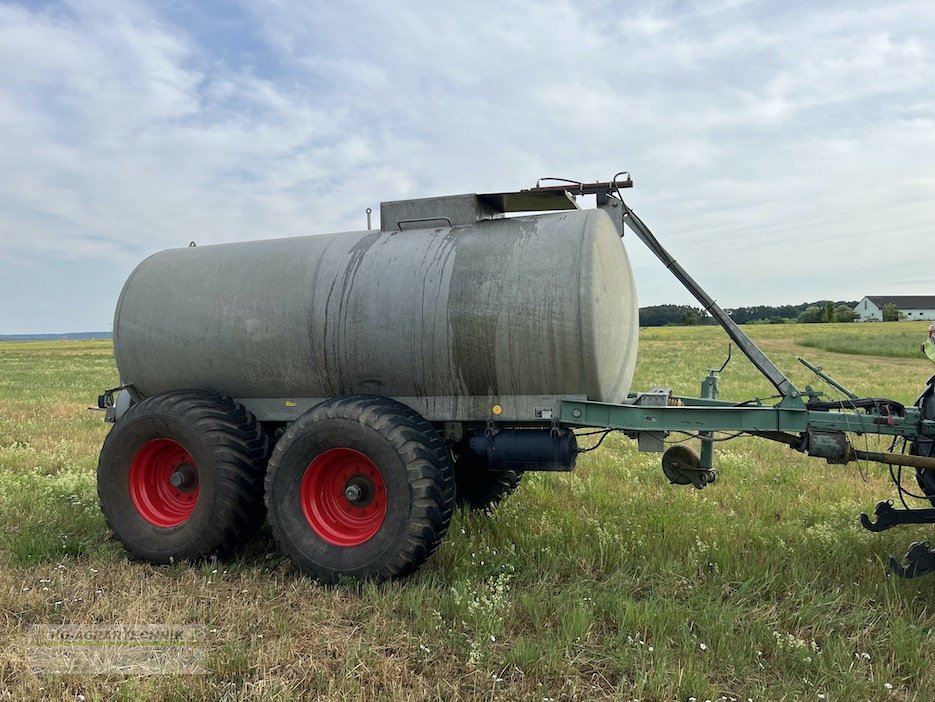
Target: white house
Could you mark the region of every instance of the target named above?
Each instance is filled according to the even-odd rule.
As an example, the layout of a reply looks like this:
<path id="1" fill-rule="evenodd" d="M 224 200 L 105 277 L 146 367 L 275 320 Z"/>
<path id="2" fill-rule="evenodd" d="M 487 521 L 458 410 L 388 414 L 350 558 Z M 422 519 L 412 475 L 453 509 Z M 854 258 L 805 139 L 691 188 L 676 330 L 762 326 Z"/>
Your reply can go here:
<path id="1" fill-rule="evenodd" d="M 865 296 L 853 310 L 858 314 L 858 321 L 882 320 L 882 311 L 885 305 L 892 304 L 898 308 L 903 318 L 910 320 L 935 320 L 935 296 L 909 295 L 897 295 L 893 296 Z"/>

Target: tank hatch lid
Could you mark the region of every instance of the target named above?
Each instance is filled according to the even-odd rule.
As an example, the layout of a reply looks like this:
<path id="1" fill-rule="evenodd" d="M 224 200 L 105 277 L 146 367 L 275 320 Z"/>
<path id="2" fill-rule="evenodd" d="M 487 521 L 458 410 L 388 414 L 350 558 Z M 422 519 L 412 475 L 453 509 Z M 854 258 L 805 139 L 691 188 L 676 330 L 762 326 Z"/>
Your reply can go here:
<path id="1" fill-rule="evenodd" d="M 544 191 L 525 190 L 514 192 L 458 195 L 384 202 L 380 206 L 381 218 L 381 229 L 388 231 L 449 226 L 470 225 L 482 220 L 500 218 L 506 213 L 579 209 L 573 195 L 564 191 Z"/>
<path id="2" fill-rule="evenodd" d="M 538 181 L 535 187 L 513 192 L 483 194 L 477 196 L 504 213 L 515 212 L 547 211 L 580 209 L 575 196 L 598 195 L 598 206 L 615 192 L 619 194 L 619 189 L 633 187 L 633 182 L 628 173 L 620 172 L 612 181 L 587 183 L 560 178 L 543 178 Z M 542 181 L 560 181 L 560 185 L 542 185 Z M 620 179 L 620 175 L 626 175 L 626 179 Z"/>
<path id="3" fill-rule="evenodd" d="M 541 179 L 534 188 L 508 192 L 477 194 L 470 194 L 381 202 L 381 229 L 385 231 L 452 226 L 470 225 L 482 220 L 502 217 L 505 213 L 555 211 L 581 209 L 575 200 L 576 195 L 598 194 L 598 205 L 612 193 L 623 187 L 632 187 L 632 181 L 627 174 L 626 180 L 615 179 L 610 182 L 585 183 L 552 178 Z M 541 180 L 563 180 L 562 185 L 542 186 Z"/>
<path id="4" fill-rule="evenodd" d="M 503 213 L 514 212 L 547 211 L 580 209 L 573 195 L 566 190 L 524 190 L 512 192 L 481 194 L 477 197 Z"/>

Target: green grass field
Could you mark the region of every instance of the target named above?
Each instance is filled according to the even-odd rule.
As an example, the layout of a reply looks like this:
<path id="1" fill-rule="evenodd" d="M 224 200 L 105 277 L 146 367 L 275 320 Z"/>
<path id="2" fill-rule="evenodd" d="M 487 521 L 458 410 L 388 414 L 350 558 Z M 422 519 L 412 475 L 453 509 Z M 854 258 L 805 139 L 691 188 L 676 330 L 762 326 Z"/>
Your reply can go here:
<path id="1" fill-rule="evenodd" d="M 0 700 L 270 700 L 712 700 L 935 700 L 935 577 L 904 581 L 886 575 L 887 555 L 901 555 L 910 541 L 932 538 L 932 528 L 906 526 L 875 535 L 861 529 L 856 516 L 894 493 L 883 466 L 834 466 L 749 437 L 718 445 L 719 482 L 701 491 L 666 484 L 657 454 L 639 454 L 634 442 L 613 434 L 598 451 L 582 455 L 572 474 L 528 474 L 517 492 L 491 514 L 457 513 L 442 548 L 415 575 L 401 582 L 323 588 L 296 573 L 264 532 L 237 560 L 158 568 L 129 562 L 109 536 L 97 506 L 94 475 L 99 447 L 107 430 L 98 413 L 85 410 L 101 390 L 118 384 L 109 342 L 0 343 Z M 904 322 L 873 325 L 783 325 L 746 328 L 798 386 L 822 384 L 794 359 L 803 355 L 856 392 L 912 403 L 935 368 L 917 352 L 928 324 Z M 28 629 L 35 624 L 115 624 L 203 625 L 207 673 L 182 676 L 40 675 L 30 668 Z M 728 345 L 725 335 L 715 327 L 643 329 L 635 389 L 667 384 L 680 394 L 697 394 L 705 369 L 720 366 Z M 737 352 L 721 379 L 721 397 L 742 399 L 774 393 Z"/>

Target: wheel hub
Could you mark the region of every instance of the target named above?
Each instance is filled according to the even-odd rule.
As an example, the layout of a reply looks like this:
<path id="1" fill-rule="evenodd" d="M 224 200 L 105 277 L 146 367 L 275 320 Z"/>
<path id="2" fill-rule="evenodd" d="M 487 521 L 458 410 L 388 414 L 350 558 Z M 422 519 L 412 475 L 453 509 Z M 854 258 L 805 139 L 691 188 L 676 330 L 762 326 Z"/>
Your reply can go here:
<path id="1" fill-rule="evenodd" d="M 146 442 L 138 451 L 132 460 L 128 477 L 130 498 L 141 517 L 151 525 L 162 528 L 175 527 L 187 520 L 195 510 L 199 495 L 198 471 L 192 456 L 180 443 L 168 438 L 157 438 Z"/>
<path id="2" fill-rule="evenodd" d="M 372 503 L 374 496 L 375 488 L 372 480 L 365 475 L 355 475 L 347 481 L 344 491 L 345 498 L 355 507 L 360 508 L 365 507 Z"/>
<path id="3" fill-rule="evenodd" d="M 299 497 L 302 509 L 308 523 L 321 539 L 334 545 L 347 547 L 358 546 L 370 540 L 382 527 L 387 511 L 387 489 L 380 470 L 366 455 L 353 449 L 341 447 L 328 450 L 315 457 L 307 467 L 301 482 Z"/>
<path id="4" fill-rule="evenodd" d="M 180 464 L 172 474 L 169 479 L 172 486 L 183 492 L 190 493 L 197 487 L 197 472 L 195 466 L 188 464 Z"/>

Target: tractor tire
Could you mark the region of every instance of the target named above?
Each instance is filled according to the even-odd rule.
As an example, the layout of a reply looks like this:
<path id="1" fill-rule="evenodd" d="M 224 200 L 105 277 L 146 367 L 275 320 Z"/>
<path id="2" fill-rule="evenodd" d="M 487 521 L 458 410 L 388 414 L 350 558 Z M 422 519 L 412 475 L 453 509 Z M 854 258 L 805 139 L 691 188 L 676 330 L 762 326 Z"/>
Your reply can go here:
<path id="1" fill-rule="evenodd" d="M 934 376 L 915 405 L 920 409 L 922 418 L 926 420 L 935 419 L 935 386 L 933 382 L 935 378 Z M 917 469 L 916 474 L 917 483 L 933 505 L 935 505 L 935 471 Z M 910 444 L 910 454 L 929 457 L 935 456 L 935 439 L 927 437 L 918 437 Z"/>
<path id="2" fill-rule="evenodd" d="M 455 464 L 456 498 L 458 506 L 474 510 L 482 510 L 494 507 L 516 490 L 521 482 L 523 470 L 489 470 L 485 458 L 466 452 L 461 454 Z"/>
<path id="3" fill-rule="evenodd" d="M 152 396 L 131 407 L 109 432 L 100 452 L 97 477 L 100 506 L 108 526 L 132 558 L 156 564 L 228 555 L 254 537 L 264 519 L 262 492 L 268 442 L 254 416 L 229 398 L 201 391 L 181 391 Z"/>
<path id="4" fill-rule="evenodd" d="M 409 407 L 388 398 L 358 395 L 331 399 L 309 410 L 290 426 L 275 445 L 266 480 L 266 501 L 270 526 L 281 549 L 297 568 L 321 583 L 334 583 L 344 578 L 379 581 L 405 576 L 415 570 L 436 550 L 448 528 L 454 508 L 455 487 L 452 463 L 440 435 L 427 421 Z"/>

